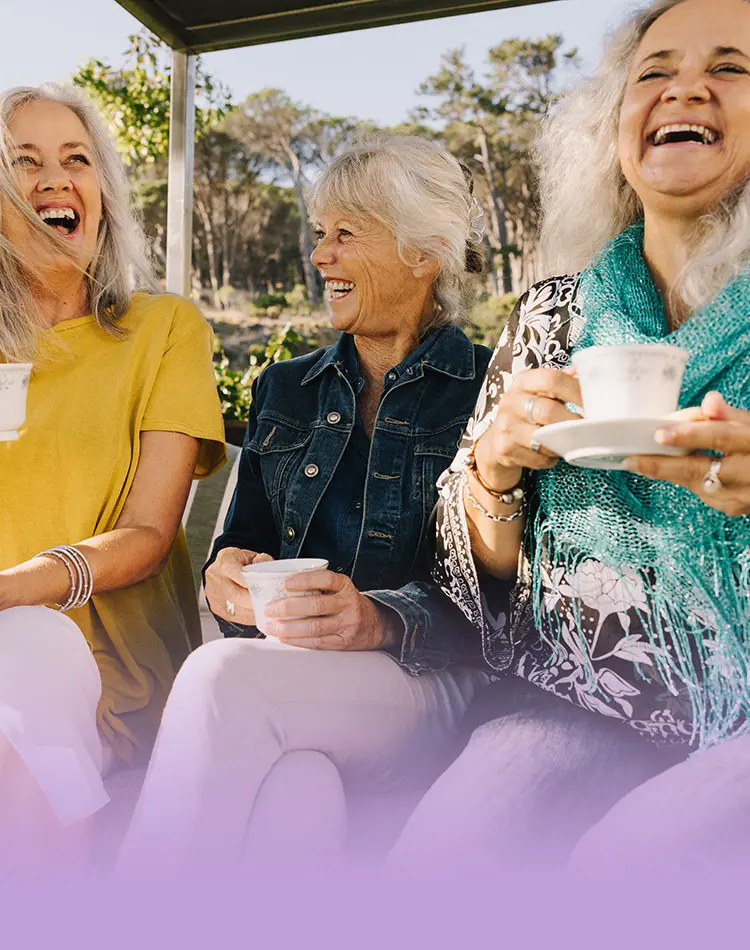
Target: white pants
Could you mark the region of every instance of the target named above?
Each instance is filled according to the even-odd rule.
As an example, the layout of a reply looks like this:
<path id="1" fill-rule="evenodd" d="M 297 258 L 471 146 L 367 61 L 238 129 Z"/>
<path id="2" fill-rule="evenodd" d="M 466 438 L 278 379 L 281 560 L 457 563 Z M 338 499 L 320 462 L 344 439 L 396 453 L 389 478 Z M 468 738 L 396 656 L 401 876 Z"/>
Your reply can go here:
<path id="1" fill-rule="evenodd" d="M 16 751 L 46 796 L 61 824 L 71 825 L 95 812 L 109 801 L 102 782 L 102 749 L 96 723 L 96 711 L 101 692 L 99 671 L 90 649 L 78 626 L 66 616 L 44 607 L 20 607 L 0 611 L 0 732 Z"/>
<path id="2" fill-rule="evenodd" d="M 268 784 L 258 801 L 262 785 L 275 772 L 275 788 L 283 787 L 284 760 L 304 752 L 312 773 L 335 794 L 335 789 L 321 767 L 325 756 L 335 768 L 348 791 L 381 795 L 414 787 L 422 793 L 455 756 L 459 726 L 469 703 L 488 680 L 480 670 L 461 669 L 412 677 L 389 656 L 379 652 L 320 652 L 280 645 L 272 640 L 228 639 L 206 644 L 190 656 L 178 675 L 169 698 L 142 794 L 120 856 L 120 869 L 138 876 L 146 869 L 168 871 L 197 866 L 236 866 L 245 847 L 252 847 L 252 833 L 245 838 L 263 798 L 268 799 Z M 305 808 L 304 790 L 300 790 L 296 807 Z"/>

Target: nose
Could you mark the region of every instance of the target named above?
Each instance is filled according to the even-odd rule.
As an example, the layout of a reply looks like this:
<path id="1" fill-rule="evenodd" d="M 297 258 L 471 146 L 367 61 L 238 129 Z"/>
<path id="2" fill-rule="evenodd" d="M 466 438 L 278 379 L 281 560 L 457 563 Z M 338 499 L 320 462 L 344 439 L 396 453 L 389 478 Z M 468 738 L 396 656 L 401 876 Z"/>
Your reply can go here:
<path id="1" fill-rule="evenodd" d="M 316 245 L 311 254 L 311 261 L 313 265 L 318 268 L 325 265 L 334 263 L 335 259 L 335 246 L 333 240 L 322 237 Z"/>
<path id="2" fill-rule="evenodd" d="M 70 177 L 63 167 L 59 162 L 45 162 L 40 175 L 37 180 L 37 189 L 43 192 L 69 191 L 72 187 Z"/>
<path id="3" fill-rule="evenodd" d="M 696 104 L 710 101 L 712 96 L 710 90 L 707 85 L 702 70 L 680 71 L 682 72 L 674 76 L 662 95 L 662 101 L 672 103 Z"/>

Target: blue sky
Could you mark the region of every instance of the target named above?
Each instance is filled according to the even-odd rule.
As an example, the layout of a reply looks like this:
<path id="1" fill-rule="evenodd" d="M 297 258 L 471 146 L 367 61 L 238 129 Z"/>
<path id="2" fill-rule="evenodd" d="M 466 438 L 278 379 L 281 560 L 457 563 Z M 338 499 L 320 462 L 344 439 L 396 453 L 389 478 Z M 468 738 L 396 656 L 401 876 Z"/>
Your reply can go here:
<path id="1" fill-rule="evenodd" d="M 333 114 L 358 116 L 386 125 L 401 121 L 417 100 L 415 93 L 418 84 L 437 68 L 441 54 L 451 47 L 466 46 L 470 61 L 480 71 L 488 47 L 510 37 L 535 37 L 548 33 L 563 33 L 569 45 L 579 47 L 585 68 L 595 65 L 606 28 L 617 24 L 633 4 L 633 0 L 560 0 L 552 3 L 329 36 L 210 54 L 204 58 L 207 71 L 227 84 L 237 98 L 267 86 L 281 87 L 297 100 Z M 118 65 L 129 34 L 140 25 L 113 0 L 32 0 L 0 0 L 0 35 L 3 44 L 0 59 L 0 87 L 65 80 L 80 61 L 93 57 Z"/>

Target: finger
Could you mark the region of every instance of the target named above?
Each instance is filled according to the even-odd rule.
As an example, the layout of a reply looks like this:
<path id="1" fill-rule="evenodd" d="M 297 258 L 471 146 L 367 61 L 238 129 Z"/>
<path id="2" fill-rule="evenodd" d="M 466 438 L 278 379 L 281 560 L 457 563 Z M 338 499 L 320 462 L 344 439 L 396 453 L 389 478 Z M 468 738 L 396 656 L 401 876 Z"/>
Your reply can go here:
<path id="1" fill-rule="evenodd" d="M 333 593 L 341 591 L 350 582 L 348 577 L 329 570 L 317 570 L 313 571 L 306 571 L 287 578 L 285 582 L 285 590 L 292 592 L 298 592 L 314 590 L 320 590 Z"/>
<path id="2" fill-rule="evenodd" d="M 709 421 L 709 417 L 705 413 L 701 407 L 692 407 L 679 410 L 669 414 L 666 418 L 673 420 L 675 423 L 696 422 L 702 422 Z"/>
<path id="3" fill-rule="evenodd" d="M 522 390 L 529 394 L 543 396 L 560 402 L 564 404 L 569 402 L 578 405 L 582 404 L 580 388 L 577 378 L 560 370 L 548 368 L 540 368 L 521 372 L 514 378 L 514 385 L 509 392 L 517 385 Z"/>
<path id="4" fill-rule="evenodd" d="M 697 494 L 709 496 L 702 489 L 709 471 L 712 459 L 706 456 L 697 456 L 678 458 L 662 456 L 636 456 L 627 460 L 626 469 L 653 479 L 666 481 L 689 488 Z M 720 471 L 720 478 L 724 488 L 749 487 L 750 479 L 748 475 L 750 459 L 746 456 L 733 456 L 723 460 Z"/>
<path id="5" fill-rule="evenodd" d="M 206 600 L 213 614 L 229 622 L 247 626 L 255 626 L 255 617 L 250 598 L 246 591 L 235 594 L 231 590 L 219 589 L 212 591 L 206 589 Z M 227 602 L 234 604 L 234 612 L 230 613 L 227 608 Z"/>
<path id="6" fill-rule="evenodd" d="M 274 601 L 267 605 L 264 612 L 266 617 L 270 619 L 307 618 L 338 615 L 343 610 L 346 604 L 345 600 L 335 594 L 327 593 L 305 596 L 299 596 L 289 597 Z"/>
<path id="7" fill-rule="evenodd" d="M 546 426 L 565 421 L 580 419 L 580 417 L 573 413 L 560 401 L 543 396 L 531 394 L 524 390 L 519 390 L 514 392 L 510 391 L 504 406 L 506 412 L 509 407 L 522 423 L 537 426 Z"/>
<path id="8" fill-rule="evenodd" d="M 310 617 L 284 620 L 276 619 L 266 622 L 266 633 L 270 634 L 286 641 L 290 639 L 305 640 L 337 636 L 343 643 L 341 621 L 339 617 Z"/>
<path id="9" fill-rule="evenodd" d="M 727 456 L 734 454 L 750 453 L 750 425 L 744 425 L 733 422 L 712 422 L 702 422 L 684 423 L 674 426 L 670 425 L 655 432 L 655 440 L 660 444 L 682 448 L 690 452 L 701 451 L 711 451 Z"/>
<path id="10" fill-rule="evenodd" d="M 735 422 L 746 425 L 750 425 L 750 412 L 744 411 L 731 406 L 726 402 L 721 394 L 717 392 L 710 392 L 704 399 L 701 408 L 707 417 L 718 421 Z"/>

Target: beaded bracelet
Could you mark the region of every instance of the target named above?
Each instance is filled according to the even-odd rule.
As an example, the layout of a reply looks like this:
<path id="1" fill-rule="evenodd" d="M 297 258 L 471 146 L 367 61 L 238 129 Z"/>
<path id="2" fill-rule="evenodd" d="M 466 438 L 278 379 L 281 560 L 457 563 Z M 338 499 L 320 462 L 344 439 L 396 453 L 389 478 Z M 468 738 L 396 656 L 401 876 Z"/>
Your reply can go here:
<path id="1" fill-rule="evenodd" d="M 61 612 L 65 612 L 82 607 L 89 601 L 93 593 L 93 571 L 87 558 L 75 547 L 68 545 L 61 545 L 41 552 L 35 557 L 52 557 L 61 561 L 67 569 L 71 583 L 70 593 L 64 603 L 55 605 Z"/>
<path id="2" fill-rule="evenodd" d="M 467 481 L 466 486 L 466 496 L 471 505 L 479 511 L 482 516 L 498 524 L 505 524 L 514 522 L 524 514 L 525 507 L 521 506 L 518 510 L 509 515 L 496 515 L 492 513 L 474 496 Z"/>
<path id="3" fill-rule="evenodd" d="M 523 478 L 514 486 L 510 489 L 500 490 L 494 489 L 485 482 L 479 471 L 476 458 L 472 450 L 467 459 L 466 468 L 476 479 L 479 484 L 485 492 L 495 498 L 500 500 L 505 504 L 509 505 L 515 502 L 524 500 L 525 494 L 523 487 Z"/>

